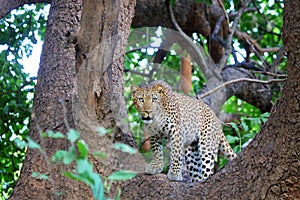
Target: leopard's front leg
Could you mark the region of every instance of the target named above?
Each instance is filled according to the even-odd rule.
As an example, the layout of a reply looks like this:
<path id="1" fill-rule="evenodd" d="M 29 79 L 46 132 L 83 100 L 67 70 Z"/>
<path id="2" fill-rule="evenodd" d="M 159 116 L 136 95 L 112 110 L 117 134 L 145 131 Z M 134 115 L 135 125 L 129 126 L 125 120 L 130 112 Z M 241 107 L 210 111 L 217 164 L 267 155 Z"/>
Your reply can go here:
<path id="1" fill-rule="evenodd" d="M 161 139 L 160 135 L 154 135 L 149 138 L 150 139 L 150 143 L 153 155 L 153 159 L 152 159 L 151 163 L 147 164 L 145 169 L 145 173 L 148 174 L 156 174 L 162 172 L 163 168 L 163 152 L 162 148 Z"/>
<path id="2" fill-rule="evenodd" d="M 183 156 L 184 152 L 183 143 L 183 139 L 180 133 L 179 128 L 180 127 L 173 126 L 174 128 L 170 130 L 170 140 L 171 148 L 170 167 L 167 175 L 170 180 L 181 181 L 183 180 L 182 174 L 183 162 Z"/>

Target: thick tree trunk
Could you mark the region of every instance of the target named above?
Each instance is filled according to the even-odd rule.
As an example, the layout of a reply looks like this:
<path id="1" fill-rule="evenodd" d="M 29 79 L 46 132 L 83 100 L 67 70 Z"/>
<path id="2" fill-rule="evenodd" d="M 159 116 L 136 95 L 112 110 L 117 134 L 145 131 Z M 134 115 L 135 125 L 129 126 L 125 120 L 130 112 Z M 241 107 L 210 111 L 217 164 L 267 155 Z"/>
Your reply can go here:
<path id="1" fill-rule="evenodd" d="M 68 121 L 68 126 L 74 127 L 74 122 L 72 114 L 72 91 L 74 87 L 75 69 L 75 49 L 73 44 L 69 43 L 69 39 L 70 33 L 78 30 L 80 24 L 81 12 L 81 0 L 67 0 L 63 1 L 59 0 L 54 0 L 51 6 L 44 43 L 37 83 L 35 89 L 34 105 L 32 111 L 29 136 L 43 147 L 45 154 L 43 155 L 37 150 L 28 149 L 22 170 L 20 178 L 15 188 L 11 199 L 53 199 L 56 191 L 60 199 L 69 199 L 84 198 L 85 194 L 89 194 L 89 189 L 82 184 L 79 184 L 75 181 L 69 179 L 65 176 L 61 174 L 61 170 L 69 170 L 63 166 L 57 166 L 50 162 L 50 158 L 55 151 L 59 149 L 67 149 L 69 145 L 67 141 L 63 140 L 42 139 L 39 132 L 48 130 L 67 132 L 65 121 Z M 46 173 L 52 181 L 32 178 L 31 172 Z M 68 112 L 64 113 L 63 106 Z"/>
<path id="2" fill-rule="evenodd" d="M 84 1 L 84 5 L 80 0 L 73 0 L 57 1 L 53 0 L 47 26 L 47 31 L 41 59 L 41 65 L 39 70 L 29 135 L 35 141 L 41 145 L 45 151 L 44 155 L 33 149 L 28 150 L 20 178 L 10 199 L 88 199 L 92 197 L 90 190 L 85 184 L 70 179 L 63 175 L 61 171 L 71 171 L 71 166 L 58 166 L 50 162 L 50 158 L 56 150 L 68 148 L 70 144 L 64 140 L 42 139 L 39 132 L 49 130 L 58 131 L 65 133 L 69 127 L 78 129 L 82 137 L 88 144 L 92 153 L 97 150 L 108 153 L 105 161 L 91 157 L 95 165 L 97 172 L 103 176 L 107 176 L 114 170 L 123 168 L 139 171 L 135 166 L 126 167 L 125 163 L 135 163 L 134 159 L 141 160 L 139 155 L 130 157 L 126 154 L 112 149 L 112 144 L 116 141 L 122 142 L 135 146 L 127 124 L 122 120 L 127 118 L 125 102 L 123 95 L 123 70 L 124 54 L 134 10 L 135 1 Z M 113 133 L 106 137 L 99 137 L 96 128 L 100 126 L 111 128 Z M 32 172 L 47 174 L 51 180 L 34 179 L 30 176 Z M 82 6 L 83 4 L 83 13 L 81 19 Z"/>
<path id="3" fill-rule="evenodd" d="M 106 1 L 84 2 L 81 29 L 77 38 L 77 73 L 75 87 L 73 95 L 73 111 L 76 129 L 82 133 L 82 138 L 88 143 L 91 152 L 100 151 L 106 153 L 106 159 L 97 158 L 91 157 L 98 173 L 105 177 L 112 173 L 113 171 L 123 169 L 135 171 L 142 171 L 144 165 L 140 154 L 133 155 L 122 153 L 112 148 L 114 141 L 123 142 L 132 146 L 136 146 L 129 129 L 128 124 L 124 120 L 128 119 L 125 103 L 124 95 L 123 68 L 124 56 L 132 18 L 134 14 L 135 1 L 119 1 L 117 2 L 108 0 Z M 96 130 L 100 126 L 113 130 L 112 133 L 100 138 Z M 116 191 L 111 191 L 113 197 Z M 135 165 L 135 163 L 140 163 L 140 165 Z"/>
<path id="4" fill-rule="evenodd" d="M 199 183 L 190 188 L 187 183 L 170 182 L 165 175 L 156 175 L 150 176 L 142 175 L 131 181 L 123 184 L 123 196 L 127 199 L 223 199 L 300 199 L 300 158 L 299 154 L 300 146 L 300 139 L 299 135 L 300 127 L 300 109 L 299 105 L 300 99 L 300 59 L 300 39 L 299 28 L 300 13 L 295 11 L 300 5 L 299 1 L 285 1 L 284 33 L 283 37 L 288 55 L 288 80 L 284 88 L 282 96 L 273 109 L 270 118 L 261 131 L 244 151 L 238 155 L 237 159 L 226 165 L 223 169 L 203 183 Z"/>

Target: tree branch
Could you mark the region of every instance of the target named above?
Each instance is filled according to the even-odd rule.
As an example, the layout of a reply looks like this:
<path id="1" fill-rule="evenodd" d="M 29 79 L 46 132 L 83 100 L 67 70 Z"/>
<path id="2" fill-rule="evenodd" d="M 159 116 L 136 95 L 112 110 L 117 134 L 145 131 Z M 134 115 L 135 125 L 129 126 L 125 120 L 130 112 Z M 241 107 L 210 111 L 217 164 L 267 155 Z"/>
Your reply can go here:
<path id="1" fill-rule="evenodd" d="M 249 82 L 258 83 L 269 84 L 275 82 L 283 82 L 287 80 L 286 78 L 284 79 L 271 79 L 267 81 L 260 80 L 256 79 L 246 78 L 238 78 L 240 79 L 236 79 L 234 80 L 228 81 L 222 84 L 207 92 L 197 97 L 201 99 L 215 92 L 220 89 L 225 87 L 231 84 L 244 81 Z"/>
<path id="2" fill-rule="evenodd" d="M 232 40 L 234 33 L 236 29 L 236 26 L 238 22 L 245 10 L 245 9 L 250 2 L 252 0 L 247 0 L 242 6 L 238 12 L 233 22 L 231 29 L 231 31 L 227 38 L 226 49 L 224 54 L 220 62 L 215 70 L 219 73 L 221 73 L 222 70 L 226 64 L 227 61 L 230 54 L 231 54 L 232 48 L 231 43 L 232 45 Z"/>
<path id="3" fill-rule="evenodd" d="M 211 77 L 215 76 L 211 69 L 209 68 L 208 64 L 205 59 L 199 47 L 198 47 L 193 43 L 192 39 L 183 32 L 181 28 L 176 21 L 176 20 L 173 13 L 172 6 L 168 0 L 168 6 L 171 22 L 172 20 L 172 23 L 179 33 L 182 38 L 186 44 L 184 46 L 194 60 L 201 69 L 204 74 L 208 79 Z M 221 79 L 221 77 L 220 75 L 216 75 L 219 76 L 217 77 Z"/>
<path id="4" fill-rule="evenodd" d="M 4 17 L 14 9 L 15 9 L 26 4 L 46 3 L 50 3 L 53 1 L 51 0 L 12 0 L 0 0 L 0 6 L 1 4 L 0 11 L 0 19 L 4 18 Z"/>

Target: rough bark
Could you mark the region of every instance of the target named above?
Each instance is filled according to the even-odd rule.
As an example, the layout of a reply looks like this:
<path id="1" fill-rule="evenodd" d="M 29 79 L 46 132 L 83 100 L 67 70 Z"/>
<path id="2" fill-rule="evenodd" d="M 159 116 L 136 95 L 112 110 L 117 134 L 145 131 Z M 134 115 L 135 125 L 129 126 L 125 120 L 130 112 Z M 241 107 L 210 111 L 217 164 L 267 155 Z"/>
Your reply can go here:
<path id="1" fill-rule="evenodd" d="M 64 122 L 67 119 L 69 127 L 74 127 L 74 122 L 72 114 L 72 91 L 74 86 L 75 70 L 75 46 L 69 43 L 69 33 L 74 30 L 78 29 L 81 16 L 81 0 L 54 0 L 51 5 L 43 49 L 36 87 L 31 119 L 29 135 L 32 139 L 40 144 L 46 152 L 45 156 L 36 150 L 28 149 L 22 170 L 20 178 L 15 188 L 11 199 L 54 199 L 54 190 L 61 193 L 56 198 L 65 199 L 84 198 L 85 194 L 89 194 L 89 189 L 82 184 L 79 184 L 75 181 L 69 179 L 60 173 L 63 170 L 70 170 L 63 166 L 57 166 L 46 162 L 57 149 L 67 149 L 69 145 L 67 141 L 63 140 L 42 139 L 39 132 L 49 130 L 66 132 L 67 128 Z M 45 180 L 37 179 L 31 177 L 31 172 L 46 173 L 53 182 Z M 64 113 L 63 105 L 68 112 Z"/>
<path id="2" fill-rule="evenodd" d="M 157 175 L 151 176 L 141 175 L 135 179 L 124 184 L 123 191 L 124 198 L 129 199 L 202 199 L 300 199 L 300 158 L 299 154 L 300 144 L 299 132 L 300 128 L 300 109 L 299 105 L 300 100 L 299 96 L 300 92 L 300 59 L 300 39 L 299 28 L 300 13 L 295 11 L 300 5 L 298 1 L 289 1 L 285 3 L 284 32 L 283 37 L 288 55 L 288 61 L 287 65 L 289 77 L 283 90 L 282 97 L 273 108 L 270 118 L 261 131 L 250 144 L 245 151 L 239 154 L 237 159 L 226 165 L 223 169 L 203 183 L 199 183 L 190 188 L 187 183 L 169 182 L 165 175 Z"/>
<path id="3" fill-rule="evenodd" d="M 100 151 L 105 153 L 107 158 L 104 160 L 100 158 L 91 158 L 96 168 L 97 172 L 103 176 L 107 176 L 116 170 L 125 169 L 135 171 L 141 171 L 143 167 L 143 160 L 139 154 L 135 155 L 129 155 L 118 151 L 112 148 L 114 141 L 123 142 L 132 146 L 136 146 L 129 129 L 128 124 L 123 121 L 128 118 L 127 115 L 124 96 L 123 69 L 124 55 L 130 28 L 131 21 L 134 14 L 135 1 L 119 1 L 117 2 L 108 0 L 104 1 L 84 2 L 81 28 L 77 38 L 76 55 L 77 74 L 75 82 L 75 88 L 73 94 L 73 113 L 75 121 L 75 126 L 82 134 L 82 138 L 88 143 L 91 152 Z M 95 130 L 100 126 L 113 130 L 112 133 L 100 138 Z M 134 165 L 137 161 L 141 165 Z M 113 196 L 116 191 L 111 191 Z"/>
<path id="4" fill-rule="evenodd" d="M 98 173 L 102 176 L 107 176 L 113 171 L 119 169 L 130 169 L 136 171 L 142 171 L 134 165 L 125 165 L 129 163 L 136 163 L 135 159 L 139 159 L 143 168 L 141 155 L 131 156 L 111 148 L 114 141 L 123 142 L 135 146 L 128 125 L 123 121 L 127 116 L 125 102 L 123 95 L 123 60 L 132 18 L 134 14 L 135 1 L 84 1 L 84 5 L 80 0 L 67 0 L 65 1 L 53 1 L 51 7 L 42 55 L 42 62 L 39 70 L 29 136 L 41 145 L 46 150 L 46 154 L 42 155 L 34 149 L 28 151 L 20 177 L 11 199 L 84 199 L 91 198 L 91 193 L 85 184 L 70 179 L 63 175 L 61 171 L 71 171 L 72 167 L 59 166 L 46 162 L 57 149 L 67 149 L 70 144 L 64 140 L 41 139 L 38 132 L 49 130 L 58 131 L 65 133 L 69 127 L 79 130 L 82 138 L 86 141 L 90 148 L 91 153 L 100 150 L 107 153 L 108 159 L 103 160 L 90 157 Z M 95 129 L 100 126 L 112 129 L 112 133 L 106 137 L 99 137 Z M 31 172 L 46 173 L 52 181 L 31 178 Z M 117 193 L 113 189 L 111 193 Z"/>

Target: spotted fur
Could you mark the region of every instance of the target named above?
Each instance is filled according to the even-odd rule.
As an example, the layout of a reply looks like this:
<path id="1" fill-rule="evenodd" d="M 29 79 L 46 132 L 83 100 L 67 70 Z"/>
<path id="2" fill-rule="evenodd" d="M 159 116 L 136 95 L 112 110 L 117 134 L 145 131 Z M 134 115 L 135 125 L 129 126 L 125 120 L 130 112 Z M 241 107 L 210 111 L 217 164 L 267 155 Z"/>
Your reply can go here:
<path id="1" fill-rule="evenodd" d="M 229 145 L 222 131 L 221 125 L 218 119 L 210 108 L 206 104 L 199 100 L 173 92 L 170 86 L 162 80 L 158 81 L 154 81 L 143 87 L 131 86 L 134 105 L 140 113 L 146 129 L 150 134 L 150 142 L 153 153 L 153 159 L 151 163 L 146 166 L 145 171 L 148 174 L 156 174 L 161 172 L 163 168 L 163 163 L 162 138 L 168 138 L 170 141 L 171 152 L 170 159 L 170 164 L 167 176 L 171 180 L 182 181 L 182 171 L 184 159 L 191 181 L 201 181 L 206 179 L 213 173 L 214 161 L 216 155 L 219 149 L 228 160 L 234 159 L 236 155 Z"/>

